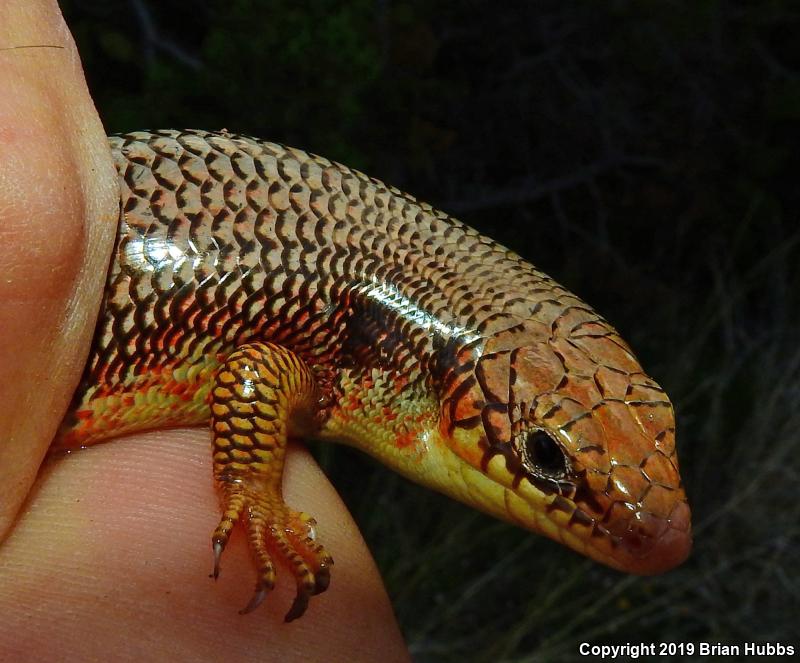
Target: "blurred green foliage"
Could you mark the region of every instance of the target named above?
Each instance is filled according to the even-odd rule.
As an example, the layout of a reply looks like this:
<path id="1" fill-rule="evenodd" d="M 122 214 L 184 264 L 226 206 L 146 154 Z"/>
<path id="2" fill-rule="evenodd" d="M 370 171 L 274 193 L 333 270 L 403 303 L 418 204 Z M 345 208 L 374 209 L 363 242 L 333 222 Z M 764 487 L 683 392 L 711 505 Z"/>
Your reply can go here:
<path id="1" fill-rule="evenodd" d="M 800 405 L 800 188 L 795 181 L 800 165 L 800 13 L 795 2 L 653 1 L 544 0 L 535 2 L 346 0 L 317 2 L 236 0 L 193 2 L 63 0 L 62 7 L 79 44 L 92 91 L 109 132 L 171 126 L 227 129 L 295 145 L 360 168 L 448 210 L 522 254 L 590 301 L 617 326 L 672 397 L 678 411 L 680 460 L 695 514 L 696 552 L 685 566 L 663 577 L 638 579 L 608 571 L 547 543 L 410 485 L 352 452 L 319 450 L 326 469 L 347 500 L 377 558 L 417 661 L 576 661 L 578 642 L 797 640 L 800 609 L 800 510 L 798 504 Z"/>

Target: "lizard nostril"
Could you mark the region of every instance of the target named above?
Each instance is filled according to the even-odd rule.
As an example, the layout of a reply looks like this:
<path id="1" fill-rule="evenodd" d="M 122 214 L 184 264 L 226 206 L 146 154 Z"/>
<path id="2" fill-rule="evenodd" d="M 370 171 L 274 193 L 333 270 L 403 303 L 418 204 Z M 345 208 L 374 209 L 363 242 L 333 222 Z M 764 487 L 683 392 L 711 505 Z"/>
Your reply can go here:
<path id="1" fill-rule="evenodd" d="M 681 563 L 688 557 L 692 544 L 691 531 L 681 529 L 679 523 L 642 513 L 628 528 L 627 532 L 621 537 L 622 548 L 628 552 L 633 559 L 630 571 L 639 574 L 648 575 L 666 572 Z"/>

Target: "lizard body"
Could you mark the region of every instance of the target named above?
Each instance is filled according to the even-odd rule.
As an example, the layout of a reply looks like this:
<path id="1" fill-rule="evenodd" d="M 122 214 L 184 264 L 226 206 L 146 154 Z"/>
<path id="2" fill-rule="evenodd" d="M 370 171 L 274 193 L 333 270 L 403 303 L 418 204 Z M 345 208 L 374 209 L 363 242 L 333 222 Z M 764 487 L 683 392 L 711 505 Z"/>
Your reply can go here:
<path id="1" fill-rule="evenodd" d="M 260 603 L 274 582 L 274 560 L 289 566 L 298 582 L 298 597 L 287 619 L 301 615 L 311 595 L 325 589 L 332 561 L 314 536 L 312 519 L 283 505 L 280 488 L 286 439 L 298 437 L 345 443 L 360 448 L 406 476 L 495 515 L 545 535 L 612 567 L 636 573 L 658 573 L 683 561 L 691 545 L 689 509 L 678 471 L 672 405 L 663 390 L 646 374 L 617 332 L 585 303 L 512 252 L 443 213 L 361 173 L 298 150 L 225 133 L 165 130 L 112 137 L 110 143 L 121 186 L 120 226 L 94 342 L 84 375 L 56 439 L 57 449 L 86 446 L 126 432 L 176 425 L 211 424 L 216 478 L 224 514 L 213 539 L 217 565 L 231 529 L 240 521 L 247 529 L 259 574 L 251 609 Z"/>

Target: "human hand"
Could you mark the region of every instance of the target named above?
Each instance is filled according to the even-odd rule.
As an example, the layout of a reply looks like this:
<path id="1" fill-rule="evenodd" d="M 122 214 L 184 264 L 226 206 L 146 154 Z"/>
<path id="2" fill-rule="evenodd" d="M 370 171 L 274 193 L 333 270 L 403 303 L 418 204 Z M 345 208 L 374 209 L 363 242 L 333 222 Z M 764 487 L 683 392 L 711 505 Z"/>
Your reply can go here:
<path id="1" fill-rule="evenodd" d="M 317 516 L 319 532 L 336 559 L 330 590 L 313 600 L 305 617 L 287 626 L 281 623 L 294 591 L 289 573 L 261 608 L 246 617 L 238 614 L 251 594 L 255 575 L 241 536 L 234 538 L 224 556 L 221 578 L 215 583 L 206 578 L 212 563 L 210 535 L 219 516 L 211 476 L 208 430 L 158 431 L 96 446 L 47 463 L 0 554 L 0 660 L 290 660 L 405 661 L 408 657 L 377 570 L 357 529 L 338 496 L 305 451 L 290 449 L 286 472 L 287 502 Z M 0 489 L 0 537 L 10 529 L 79 377 L 88 350 L 117 223 L 118 193 L 105 135 L 86 88 L 77 52 L 54 0 L 7 0 L 0 7 L 0 225 Z"/>

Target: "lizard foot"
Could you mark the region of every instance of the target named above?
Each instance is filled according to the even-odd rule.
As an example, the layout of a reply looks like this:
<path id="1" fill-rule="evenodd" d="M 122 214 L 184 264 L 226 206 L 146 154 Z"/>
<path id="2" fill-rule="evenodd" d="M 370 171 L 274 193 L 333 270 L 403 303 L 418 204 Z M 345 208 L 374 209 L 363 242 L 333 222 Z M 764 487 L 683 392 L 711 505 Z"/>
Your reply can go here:
<path id="1" fill-rule="evenodd" d="M 241 610 L 239 614 L 247 614 L 259 606 L 273 587 L 276 575 L 275 562 L 280 563 L 291 570 L 297 584 L 297 594 L 292 606 L 284 618 L 287 623 L 304 615 L 311 596 L 321 593 L 328 587 L 333 560 L 316 538 L 315 521 L 307 514 L 289 509 L 279 497 L 270 498 L 258 490 L 251 490 L 239 484 L 232 484 L 223 488 L 224 511 L 223 516 L 212 538 L 214 554 L 214 578 L 218 577 L 220 570 L 220 559 L 232 529 L 236 522 L 241 520 L 246 531 L 250 548 L 255 560 L 258 574 L 254 594 L 247 606 Z"/>
<path id="2" fill-rule="evenodd" d="M 233 528 L 241 520 L 259 573 L 253 598 L 240 613 L 249 613 L 259 605 L 274 586 L 276 561 L 289 568 L 297 581 L 297 596 L 286 617 L 287 622 L 300 617 L 306 610 L 310 597 L 327 589 L 332 559 L 315 539 L 314 520 L 306 514 L 291 510 L 283 501 L 281 485 L 288 435 L 312 433 L 318 420 L 320 399 L 313 375 L 304 361 L 283 347 L 268 343 L 253 343 L 241 347 L 230 355 L 218 372 L 211 395 L 211 424 L 214 441 L 214 474 L 220 492 L 223 516 L 212 538 L 215 560 L 213 577 L 218 577 L 220 558 Z"/>

